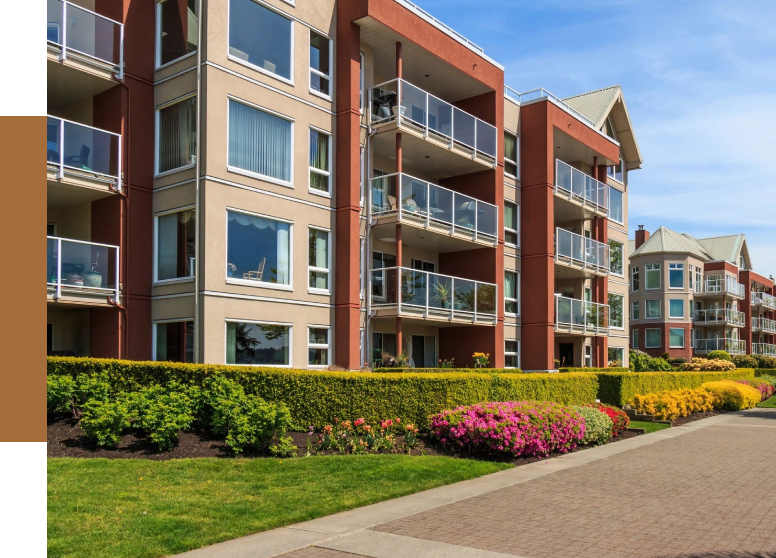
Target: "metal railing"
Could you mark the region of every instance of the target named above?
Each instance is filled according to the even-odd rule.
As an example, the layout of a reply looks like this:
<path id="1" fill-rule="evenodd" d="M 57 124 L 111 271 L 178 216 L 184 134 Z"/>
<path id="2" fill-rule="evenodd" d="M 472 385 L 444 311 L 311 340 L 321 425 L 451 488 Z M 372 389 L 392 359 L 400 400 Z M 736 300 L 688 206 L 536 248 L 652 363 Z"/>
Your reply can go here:
<path id="1" fill-rule="evenodd" d="M 745 298 L 745 286 L 732 277 L 727 275 L 723 277 L 719 276 L 707 276 L 704 283 L 704 290 L 705 294 L 712 295 L 718 294 L 721 295 L 726 295 L 742 299 Z"/>
<path id="2" fill-rule="evenodd" d="M 411 311 L 422 311 L 424 317 L 448 320 L 461 319 L 475 321 L 486 321 L 495 324 L 497 316 L 498 285 L 402 267 L 390 267 L 370 270 L 371 296 L 372 308 L 397 307 L 399 315 L 405 309 Z"/>
<path id="3" fill-rule="evenodd" d="M 610 249 L 608 245 L 558 227 L 556 230 L 555 261 L 561 263 L 597 273 L 610 273 Z"/>
<path id="4" fill-rule="evenodd" d="M 113 295 L 114 301 L 118 302 L 120 293 L 119 270 L 119 247 L 111 245 L 47 236 L 47 286 L 53 289 L 55 299 L 61 298 L 63 291 L 76 292 L 87 295 Z"/>
<path id="5" fill-rule="evenodd" d="M 516 101 L 520 104 L 531 101 L 545 98 L 550 100 L 564 110 L 568 112 L 590 127 L 596 128 L 594 122 L 575 109 L 574 109 L 564 101 L 543 88 L 535 89 L 524 93 L 520 93 L 506 85 L 504 88 L 504 95 Z"/>
<path id="6" fill-rule="evenodd" d="M 450 149 L 455 146 L 471 151 L 472 158 L 482 155 L 496 163 L 497 131 L 494 126 L 430 94 L 402 79 L 393 79 L 371 88 L 369 92 L 370 124 L 375 125 L 396 121 L 398 125 L 405 124 L 419 128 L 425 137 L 432 137 L 447 142 Z"/>
<path id="7" fill-rule="evenodd" d="M 372 214 L 375 218 L 387 215 L 398 215 L 399 220 L 412 220 L 423 224 L 427 227 L 434 225 L 449 227 L 450 231 L 472 235 L 476 241 L 479 237 L 495 242 L 497 238 L 498 210 L 496 206 L 402 173 L 396 173 L 371 179 L 371 200 Z"/>
<path id="8" fill-rule="evenodd" d="M 753 316 L 752 321 L 752 327 L 751 327 L 753 331 L 760 331 L 762 332 L 776 334 L 776 320 L 769 319 L 765 318 L 754 318 Z"/>
<path id="9" fill-rule="evenodd" d="M 752 343 L 752 354 L 757 355 L 776 356 L 776 344 L 760 343 Z"/>
<path id="10" fill-rule="evenodd" d="M 575 333 L 587 333 L 608 335 L 610 327 L 610 309 L 609 305 L 570 298 L 555 294 L 555 321 L 557 330 Z"/>
<path id="11" fill-rule="evenodd" d="M 121 191 L 122 185 L 121 165 L 122 135 L 47 115 L 47 165 L 57 168 L 59 178 L 63 180 L 66 170 L 76 171 L 81 175 L 106 180 L 116 185 L 117 190 Z"/>
<path id="12" fill-rule="evenodd" d="M 762 292 L 751 291 L 751 304 L 754 306 L 764 306 L 769 309 L 776 310 L 776 297 L 770 294 Z"/>
<path id="13" fill-rule="evenodd" d="M 593 210 L 608 214 L 609 202 L 609 186 L 601 182 L 560 160 L 556 158 L 555 187 L 556 193 L 587 206 L 592 206 Z"/>
<path id="14" fill-rule="evenodd" d="M 60 60 L 65 60 L 70 56 L 108 67 L 117 74 L 119 80 L 123 80 L 123 59 L 124 27 L 121 23 L 66 1 L 58 0 L 47 0 L 47 44 L 60 49 Z"/>
<path id="15" fill-rule="evenodd" d="M 694 311 L 694 323 L 698 325 L 730 325 L 740 327 L 745 327 L 745 313 L 736 310 L 725 308 L 713 308 L 715 309 L 697 310 Z"/>
<path id="16" fill-rule="evenodd" d="M 705 354 L 715 350 L 722 350 L 727 352 L 730 354 L 746 354 L 746 342 L 747 341 L 729 338 L 720 338 L 716 339 L 696 339 L 694 343 L 694 349 L 696 352 Z"/>
<path id="17" fill-rule="evenodd" d="M 404 5 L 409 9 L 415 12 L 431 22 L 436 26 L 442 28 L 446 33 L 451 35 L 474 50 L 484 53 L 484 49 L 453 29 L 448 25 L 442 22 L 428 12 L 409 0 L 398 0 L 399 3 Z"/>

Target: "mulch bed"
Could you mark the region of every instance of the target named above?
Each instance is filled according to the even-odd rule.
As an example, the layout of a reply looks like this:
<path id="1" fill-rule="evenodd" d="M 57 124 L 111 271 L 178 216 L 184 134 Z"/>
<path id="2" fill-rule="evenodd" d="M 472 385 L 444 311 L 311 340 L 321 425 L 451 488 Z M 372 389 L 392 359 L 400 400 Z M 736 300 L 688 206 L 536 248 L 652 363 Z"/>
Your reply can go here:
<path id="1" fill-rule="evenodd" d="M 711 410 L 711 411 L 696 413 L 690 415 L 686 417 L 681 417 L 672 421 L 672 426 L 681 426 L 701 419 L 708 418 L 722 414 L 728 412 L 724 410 Z"/>

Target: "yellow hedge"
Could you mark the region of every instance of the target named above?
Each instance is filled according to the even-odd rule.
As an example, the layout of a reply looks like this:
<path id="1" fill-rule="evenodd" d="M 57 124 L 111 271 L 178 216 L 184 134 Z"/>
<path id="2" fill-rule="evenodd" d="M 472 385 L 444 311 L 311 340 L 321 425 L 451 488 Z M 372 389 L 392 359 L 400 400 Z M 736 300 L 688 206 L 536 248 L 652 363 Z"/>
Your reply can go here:
<path id="1" fill-rule="evenodd" d="M 713 394 L 715 398 L 715 408 L 721 408 L 731 410 L 739 410 L 753 408 L 760 402 L 761 394 L 759 390 L 751 386 L 727 380 L 709 382 L 702 384 L 702 388 Z"/>
<path id="2" fill-rule="evenodd" d="M 714 409 L 715 395 L 709 391 L 700 389 L 689 389 L 668 391 L 660 393 L 652 393 L 644 395 L 635 395 L 630 403 L 638 413 L 653 415 L 660 420 L 673 420 L 697 412 L 705 412 Z"/>

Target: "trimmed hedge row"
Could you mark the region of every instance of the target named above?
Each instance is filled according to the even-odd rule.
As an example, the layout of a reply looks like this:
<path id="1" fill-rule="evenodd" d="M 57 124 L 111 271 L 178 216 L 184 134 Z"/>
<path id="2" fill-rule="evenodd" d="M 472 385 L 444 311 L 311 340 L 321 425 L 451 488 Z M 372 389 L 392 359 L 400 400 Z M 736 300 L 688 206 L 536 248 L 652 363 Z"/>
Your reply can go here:
<path id="1" fill-rule="evenodd" d="M 625 367 L 594 368 L 592 367 L 566 367 L 562 368 L 558 368 L 558 372 L 562 373 L 575 372 L 598 373 L 607 372 L 611 373 L 616 372 L 629 372 L 629 368 Z"/>
<path id="2" fill-rule="evenodd" d="M 768 375 L 776 375 L 776 369 L 772 369 L 758 368 L 754 370 L 754 374 L 755 376 Z"/>
<path id="3" fill-rule="evenodd" d="M 597 377 L 591 374 L 560 374 L 402 373 L 387 373 L 339 372 L 239 366 L 130 361 L 67 357 L 48 357 L 48 374 L 79 375 L 105 374 L 115 390 L 134 391 L 146 385 L 167 383 L 172 380 L 200 385 L 207 376 L 222 375 L 239 383 L 247 392 L 271 402 L 283 402 L 288 406 L 295 426 L 305 428 L 310 425 L 322 427 L 333 422 L 335 418 L 350 419 L 363 417 L 370 424 L 382 419 L 397 417 L 423 427 L 427 426 L 429 416 L 443 410 L 485 401 L 536 400 L 580 405 L 594 402 L 598 388 Z"/>
<path id="4" fill-rule="evenodd" d="M 738 369 L 722 372 L 656 372 L 602 373 L 597 374 L 599 388 L 598 393 L 598 399 L 605 403 L 621 407 L 633 398 L 637 394 L 648 394 L 688 388 L 695 388 L 706 382 L 728 379 L 746 379 L 753 378 L 755 373 L 754 369 Z"/>
<path id="5" fill-rule="evenodd" d="M 469 373 L 492 374 L 522 374 L 522 369 L 512 368 L 446 368 L 376 368 L 371 371 L 378 374 L 392 373 L 425 373 Z"/>

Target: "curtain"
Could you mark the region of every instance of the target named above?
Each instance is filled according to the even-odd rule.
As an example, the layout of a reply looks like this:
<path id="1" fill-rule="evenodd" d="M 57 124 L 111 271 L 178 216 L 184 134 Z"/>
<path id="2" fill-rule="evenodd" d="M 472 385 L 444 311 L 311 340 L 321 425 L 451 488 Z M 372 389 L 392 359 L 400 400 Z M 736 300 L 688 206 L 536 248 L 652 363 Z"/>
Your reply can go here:
<path id="1" fill-rule="evenodd" d="M 285 285 L 289 284 L 290 276 L 289 246 L 290 238 L 290 225 L 283 223 L 278 223 L 277 236 L 277 283 Z"/>
<path id="2" fill-rule="evenodd" d="M 226 339 L 226 364 L 236 364 L 236 323 L 232 322 L 227 322 Z"/>
<path id="3" fill-rule="evenodd" d="M 196 125 L 195 114 L 196 98 L 193 97 L 159 110 L 159 158 L 158 171 L 163 172 L 177 168 L 191 163 L 196 151 Z"/>
<path id="4" fill-rule="evenodd" d="M 515 162 L 517 161 L 517 148 L 516 137 L 508 133 L 504 133 L 504 156 L 505 158 Z"/>
<path id="5" fill-rule="evenodd" d="M 228 221 L 234 221 L 243 226 L 252 226 L 262 230 L 269 228 L 274 231 L 277 231 L 279 226 L 283 226 L 283 224 L 276 221 L 271 220 L 255 216 L 234 212 L 228 212 Z"/>
<path id="6" fill-rule="evenodd" d="M 156 324 L 156 361 L 168 361 L 167 346 L 167 323 Z"/>
<path id="7" fill-rule="evenodd" d="M 504 281 L 505 295 L 506 297 L 516 299 L 517 295 L 516 274 L 514 273 L 506 272 Z"/>
<path id="8" fill-rule="evenodd" d="M 310 138 L 310 159 L 309 164 L 311 168 L 318 169 L 329 172 L 329 136 L 311 129 Z M 329 177 L 311 170 L 310 173 L 310 184 L 313 189 L 329 192 Z"/>
<path id="9" fill-rule="evenodd" d="M 178 269 L 177 262 L 178 222 L 179 214 L 175 213 L 158 217 L 158 250 L 157 273 L 157 279 L 160 280 L 176 278 Z"/>
<path id="10" fill-rule="evenodd" d="M 328 233 L 323 231 L 310 230 L 310 243 L 309 266 L 314 267 L 328 269 Z M 315 288 L 324 289 L 328 289 L 328 274 L 317 271 L 311 272 L 311 287 Z"/>
<path id="11" fill-rule="evenodd" d="M 291 165 L 292 149 L 291 142 L 292 122 L 240 103 L 229 100 L 229 142 L 228 165 L 266 176 L 289 182 L 291 178 Z"/>

